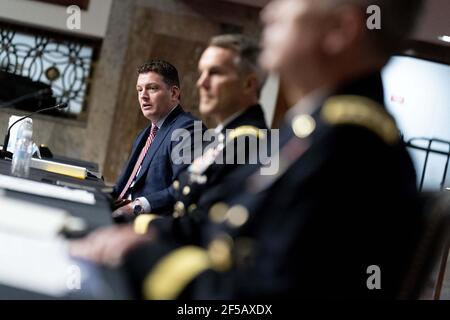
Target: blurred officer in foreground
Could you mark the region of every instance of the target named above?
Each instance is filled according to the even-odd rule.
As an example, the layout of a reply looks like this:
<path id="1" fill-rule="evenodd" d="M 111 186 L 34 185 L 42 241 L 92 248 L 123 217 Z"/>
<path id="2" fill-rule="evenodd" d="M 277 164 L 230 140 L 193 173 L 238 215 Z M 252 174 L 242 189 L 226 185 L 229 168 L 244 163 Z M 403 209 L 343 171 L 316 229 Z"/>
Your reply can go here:
<path id="1" fill-rule="evenodd" d="M 202 231 L 200 246 L 168 244 L 156 246 L 140 246 L 127 255 L 125 265 L 138 291 L 143 293 L 145 298 L 160 299 L 189 298 L 199 299 L 230 298 L 395 298 L 399 294 L 421 231 L 422 218 L 419 208 L 415 174 L 411 161 L 400 139 L 394 120 L 383 107 L 383 92 L 380 71 L 414 25 L 421 0 L 281 0 L 270 3 L 261 15 L 265 26 L 262 62 L 266 68 L 278 71 L 290 87 L 290 96 L 302 97 L 286 116 L 282 136 L 287 140 L 280 149 L 280 168 L 276 175 L 263 176 L 257 171 L 243 182 L 237 181 L 223 187 L 223 194 L 229 194 L 224 200 L 213 205 L 207 213 L 210 221 Z M 366 25 L 368 5 L 376 5 L 381 11 L 381 29 L 369 30 Z"/>
<path id="2" fill-rule="evenodd" d="M 260 142 L 266 139 L 268 134 L 263 112 L 258 102 L 260 92 L 265 79 L 265 73 L 257 62 L 260 52 L 259 46 L 252 40 L 242 35 L 222 35 L 213 37 L 199 60 L 198 67 L 200 76 L 197 82 L 200 98 L 199 110 L 202 115 L 209 117 L 219 125 L 210 130 L 208 141 L 204 141 L 205 148 L 202 156 L 196 159 L 179 177 L 173 184 L 178 200 L 175 205 L 172 217 L 163 217 L 159 215 L 145 214 L 139 215 L 133 225 L 107 228 L 96 231 L 83 241 L 72 243 L 72 253 L 99 263 L 114 265 L 119 264 L 123 254 L 133 247 L 143 242 L 149 241 L 157 235 L 159 239 L 167 239 L 181 244 L 188 243 L 199 243 L 201 227 L 208 219 L 207 213 L 212 202 L 217 200 L 221 195 L 217 186 L 225 181 L 237 168 L 245 165 L 257 169 Z"/>

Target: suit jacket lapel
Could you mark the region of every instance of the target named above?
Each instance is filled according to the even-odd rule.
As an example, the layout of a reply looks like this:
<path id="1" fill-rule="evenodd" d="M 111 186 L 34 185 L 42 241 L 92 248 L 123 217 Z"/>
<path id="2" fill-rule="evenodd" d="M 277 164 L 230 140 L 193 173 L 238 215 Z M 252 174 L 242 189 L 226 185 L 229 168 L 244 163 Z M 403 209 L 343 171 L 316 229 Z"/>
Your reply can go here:
<path id="1" fill-rule="evenodd" d="M 142 178 L 147 171 L 154 157 L 162 143 L 165 139 L 170 130 L 172 124 L 175 120 L 182 110 L 180 106 L 177 106 L 169 115 L 164 122 L 162 126 L 158 131 L 155 138 L 152 143 L 143 161 L 141 169 L 136 179 L 136 183 Z"/>

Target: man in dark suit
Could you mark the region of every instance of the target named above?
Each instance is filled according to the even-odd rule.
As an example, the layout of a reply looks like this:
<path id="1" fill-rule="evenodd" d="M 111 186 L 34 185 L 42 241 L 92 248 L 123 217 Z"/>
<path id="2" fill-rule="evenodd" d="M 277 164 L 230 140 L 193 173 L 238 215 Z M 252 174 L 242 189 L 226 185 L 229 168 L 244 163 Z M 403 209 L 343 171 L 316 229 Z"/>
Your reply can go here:
<path id="1" fill-rule="evenodd" d="M 281 135 L 280 169 L 275 175 L 264 176 L 256 172 L 243 181 L 236 180 L 222 186 L 223 198 L 208 210 L 209 223 L 202 230 L 199 246 L 181 246 L 171 243 L 159 246 L 142 245 L 126 256 L 125 265 L 136 287 L 146 298 L 159 299 L 186 298 L 213 299 L 260 298 L 395 298 L 400 294 L 417 245 L 423 223 L 418 198 L 414 168 L 398 133 L 395 122 L 383 106 L 384 95 L 379 72 L 391 55 L 412 28 L 420 6 L 420 0 L 279 0 L 272 2 L 262 15 L 265 25 L 262 61 L 267 68 L 278 71 L 290 87 L 290 97 L 299 94 L 297 104 L 286 116 Z M 366 25 L 367 7 L 371 4 L 377 6 L 383 17 L 381 29 L 369 30 Z"/>
<path id="2" fill-rule="evenodd" d="M 134 211 L 143 212 L 151 212 L 157 214 L 164 214 L 170 212 L 175 201 L 172 184 L 176 176 L 189 164 L 172 158 L 177 154 L 172 152 L 179 140 L 176 131 L 181 129 L 193 135 L 195 118 L 190 114 L 184 111 L 180 105 L 180 86 L 178 73 L 175 67 L 163 60 L 153 60 L 139 67 L 136 87 L 139 103 L 143 114 L 150 122 L 149 126 L 142 131 L 135 140 L 130 157 L 115 186 L 113 194 L 118 200 L 118 209 L 113 213 L 113 217 L 130 216 Z M 200 134 L 203 128 L 199 125 Z M 193 144 L 194 139 L 189 140 Z M 186 143 L 188 138 L 182 142 Z"/>

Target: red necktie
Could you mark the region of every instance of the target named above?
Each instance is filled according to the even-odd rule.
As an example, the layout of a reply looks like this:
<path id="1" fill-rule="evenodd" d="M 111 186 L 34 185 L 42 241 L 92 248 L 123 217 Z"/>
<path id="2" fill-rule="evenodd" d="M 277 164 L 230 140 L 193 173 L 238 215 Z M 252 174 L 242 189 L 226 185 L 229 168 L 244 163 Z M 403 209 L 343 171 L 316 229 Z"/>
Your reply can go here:
<path id="1" fill-rule="evenodd" d="M 155 137 L 158 130 L 158 127 L 152 123 L 152 127 L 149 135 L 145 145 L 142 150 L 137 160 L 131 175 L 130 176 L 128 181 L 121 193 L 118 199 L 122 199 L 123 197 L 127 192 L 133 181 L 134 180 L 139 169 L 151 144 Z"/>

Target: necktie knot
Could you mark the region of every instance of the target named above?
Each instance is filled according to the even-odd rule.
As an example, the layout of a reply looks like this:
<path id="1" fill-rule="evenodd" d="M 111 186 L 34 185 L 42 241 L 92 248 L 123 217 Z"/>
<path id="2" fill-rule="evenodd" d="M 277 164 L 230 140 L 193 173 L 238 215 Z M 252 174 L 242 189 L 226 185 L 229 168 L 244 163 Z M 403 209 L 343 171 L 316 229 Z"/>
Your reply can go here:
<path id="1" fill-rule="evenodd" d="M 158 127 L 154 124 L 152 124 L 151 130 L 150 134 L 152 135 L 156 135 L 157 131 L 158 131 Z"/>
<path id="2" fill-rule="evenodd" d="M 158 129 L 158 127 L 154 124 L 153 123 L 149 134 L 147 139 L 146 146 L 144 148 L 148 147 L 154 139 L 157 133 Z"/>

